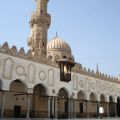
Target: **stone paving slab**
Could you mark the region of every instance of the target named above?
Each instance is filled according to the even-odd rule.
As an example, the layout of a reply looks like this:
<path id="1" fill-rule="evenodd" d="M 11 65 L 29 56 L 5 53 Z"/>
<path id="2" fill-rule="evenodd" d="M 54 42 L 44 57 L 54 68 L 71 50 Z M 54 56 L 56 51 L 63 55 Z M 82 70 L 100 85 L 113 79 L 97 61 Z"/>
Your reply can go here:
<path id="1" fill-rule="evenodd" d="M 102 118 L 104 119 L 96 118 L 91 118 L 87 119 L 85 118 L 71 119 L 52 119 L 38 118 L 0 118 L 0 120 L 120 120 L 120 118 Z"/>

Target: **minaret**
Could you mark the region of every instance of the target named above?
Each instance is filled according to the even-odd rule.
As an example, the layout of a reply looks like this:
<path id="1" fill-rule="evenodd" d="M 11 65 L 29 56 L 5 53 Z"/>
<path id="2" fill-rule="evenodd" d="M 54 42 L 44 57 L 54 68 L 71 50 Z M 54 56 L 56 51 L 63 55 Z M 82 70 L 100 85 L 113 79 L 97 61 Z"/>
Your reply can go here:
<path id="1" fill-rule="evenodd" d="M 30 22 L 30 26 L 31 32 L 30 36 L 28 40 L 28 45 L 30 49 L 30 51 L 31 49 L 33 53 L 37 51 L 39 54 L 40 55 L 46 54 L 47 41 L 47 37 L 48 29 L 50 25 L 51 21 L 51 17 L 47 12 L 47 5 L 49 0 L 35 0 L 36 2 L 36 10 L 32 15 Z"/>
<path id="2" fill-rule="evenodd" d="M 99 72 L 99 68 L 97 63 L 97 67 L 96 71 Z"/>

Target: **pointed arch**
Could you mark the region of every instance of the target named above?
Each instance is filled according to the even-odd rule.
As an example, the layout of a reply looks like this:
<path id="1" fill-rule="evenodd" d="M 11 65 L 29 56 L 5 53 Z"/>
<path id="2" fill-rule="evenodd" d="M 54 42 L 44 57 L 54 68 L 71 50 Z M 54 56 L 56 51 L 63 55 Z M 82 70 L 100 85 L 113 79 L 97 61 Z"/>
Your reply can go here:
<path id="1" fill-rule="evenodd" d="M 118 97 L 117 98 L 117 116 L 120 117 L 120 96 Z"/>
<path id="2" fill-rule="evenodd" d="M 37 84 L 34 86 L 32 99 L 33 103 L 33 109 L 34 113 L 33 111 L 34 117 L 40 117 L 38 118 L 46 117 L 48 108 L 48 100 L 47 91 L 45 87 L 43 87 L 45 86 L 41 84 Z"/>
<path id="3" fill-rule="evenodd" d="M 86 100 L 86 93 L 83 91 L 79 91 L 77 94 L 77 98 L 80 100 Z"/>
<path id="4" fill-rule="evenodd" d="M 97 96 L 93 91 L 90 95 L 90 100 L 93 101 L 97 101 L 98 99 L 97 100 Z"/>
<path id="5" fill-rule="evenodd" d="M 44 84 L 42 83 L 38 83 L 40 84 L 35 84 L 33 88 L 33 93 L 36 86 L 38 87 L 42 86 L 40 87 L 45 89 L 45 95 L 48 96 L 49 96 L 49 91 L 48 87 Z"/>
<path id="6" fill-rule="evenodd" d="M 61 88 L 60 90 L 59 88 L 58 97 L 63 98 L 68 98 L 68 90 L 67 92 L 66 88 Z"/>
<path id="7" fill-rule="evenodd" d="M 110 97 L 109 95 L 109 102 L 111 103 L 115 102 L 115 98 L 111 95 Z"/>
<path id="8" fill-rule="evenodd" d="M 110 117 L 114 117 L 115 115 L 115 100 L 113 96 L 111 94 L 109 97 L 109 115 Z"/>
<path id="9" fill-rule="evenodd" d="M 100 100 L 101 102 L 105 102 L 106 100 L 106 96 L 103 94 L 100 95 Z"/>
<path id="10" fill-rule="evenodd" d="M 46 96 L 46 89 L 42 84 L 38 84 L 34 86 L 33 93 L 35 94 L 39 94 L 39 96 Z"/>
<path id="11" fill-rule="evenodd" d="M 10 83 L 9 90 L 15 92 L 27 92 L 27 87 L 26 83 L 18 79 L 16 80 L 15 80 Z"/>

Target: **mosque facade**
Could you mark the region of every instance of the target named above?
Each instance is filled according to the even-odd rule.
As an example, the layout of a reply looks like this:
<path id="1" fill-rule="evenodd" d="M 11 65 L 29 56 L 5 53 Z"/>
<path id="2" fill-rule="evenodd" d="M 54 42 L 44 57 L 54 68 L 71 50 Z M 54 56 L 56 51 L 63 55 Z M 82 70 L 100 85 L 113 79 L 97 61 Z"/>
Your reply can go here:
<path id="1" fill-rule="evenodd" d="M 30 20 L 30 36 L 28 39 L 28 46 L 30 48 L 26 54 L 23 47 L 18 51 L 15 45 L 11 49 L 6 41 L 0 48 L 0 117 L 11 118 L 15 117 L 16 118 L 28 117 L 39 118 L 96 118 L 100 116 L 99 111 L 99 107 L 103 107 L 104 111 L 103 116 L 106 117 L 120 117 L 120 82 L 119 78 L 108 75 L 100 72 L 98 67 L 96 71 L 91 70 L 84 67 L 79 63 L 75 62 L 75 58 L 72 54 L 72 51 L 68 43 L 67 43 L 56 35 L 50 42 L 47 42 L 48 29 L 49 29 L 51 22 L 51 17 L 47 10 L 49 0 L 36 0 L 36 10 L 34 11 Z M 63 59 L 76 63 L 72 68 L 70 81 L 61 81 L 60 67 L 58 63 L 59 59 Z"/>

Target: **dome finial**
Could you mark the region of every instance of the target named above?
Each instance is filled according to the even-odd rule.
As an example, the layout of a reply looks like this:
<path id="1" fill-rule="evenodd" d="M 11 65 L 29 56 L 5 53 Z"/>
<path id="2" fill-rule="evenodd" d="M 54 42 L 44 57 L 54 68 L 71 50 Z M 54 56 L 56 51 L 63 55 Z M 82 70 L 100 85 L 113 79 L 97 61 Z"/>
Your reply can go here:
<path id="1" fill-rule="evenodd" d="M 56 31 L 56 35 L 55 38 L 59 37 L 58 36 L 58 33 Z"/>

